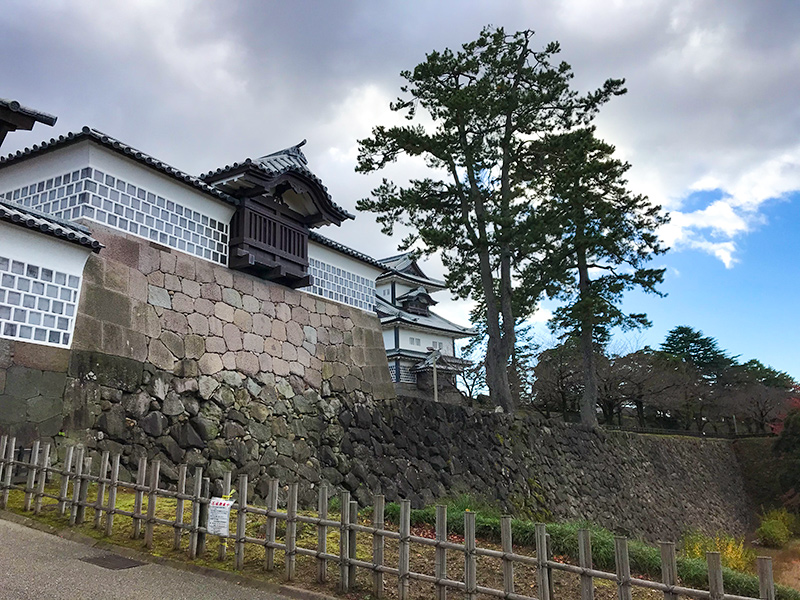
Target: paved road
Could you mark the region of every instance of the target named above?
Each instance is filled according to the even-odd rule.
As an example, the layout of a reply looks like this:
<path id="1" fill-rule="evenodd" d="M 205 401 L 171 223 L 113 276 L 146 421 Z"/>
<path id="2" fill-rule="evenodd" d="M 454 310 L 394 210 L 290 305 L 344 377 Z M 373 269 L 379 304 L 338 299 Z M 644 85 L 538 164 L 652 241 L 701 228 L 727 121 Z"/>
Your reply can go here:
<path id="1" fill-rule="evenodd" d="M 0 519 L 0 597 L 4 600 L 74 600 L 79 599 L 102 600 L 195 600 L 210 599 L 233 600 L 290 600 L 285 597 L 223 581 L 215 578 L 148 563 L 140 566 L 118 570 L 113 570 L 87 562 L 82 559 L 106 557 L 108 552 L 73 542 Z"/>

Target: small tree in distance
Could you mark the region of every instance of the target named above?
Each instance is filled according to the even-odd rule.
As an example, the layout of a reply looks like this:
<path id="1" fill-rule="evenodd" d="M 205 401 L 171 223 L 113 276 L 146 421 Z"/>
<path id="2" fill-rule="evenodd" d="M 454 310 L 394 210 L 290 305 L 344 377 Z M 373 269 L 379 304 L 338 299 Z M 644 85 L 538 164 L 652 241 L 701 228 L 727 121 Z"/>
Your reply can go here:
<path id="1" fill-rule="evenodd" d="M 528 230 L 529 238 L 540 259 L 527 265 L 524 280 L 534 282 L 539 278 L 548 295 L 564 302 L 555 312 L 551 325 L 578 340 L 583 361 L 584 388 L 581 404 L 581 422 L 590 426 L 597 425 L 598 383 L 596 357 L 609 338 L 611 328 L 620 326 L 623 330 L 650 326 L 645 314 L 626 314 L 620 307 L 623 293 L 634 288 L 661 295 L 655 287 L 663 281 L 664 269 L 647 268 L 646 264 L 654 257 L 666 251 L 659 242 L 656 230 L 668 221 L 668 217 L 646 197 L 629 191 L 624 176 L 630 165 L 613 157 L 614 147 L 598 139 L 593 128 L 581 128 L 546 140 L 544 145 L 548 152 L 548 173 L 535 220 Z M 602 403 L 608 421 L 614 405 L 622 400 L 606 397 Z M 614 373 L 606 364 L 605 372 L 610 376 Z"/>

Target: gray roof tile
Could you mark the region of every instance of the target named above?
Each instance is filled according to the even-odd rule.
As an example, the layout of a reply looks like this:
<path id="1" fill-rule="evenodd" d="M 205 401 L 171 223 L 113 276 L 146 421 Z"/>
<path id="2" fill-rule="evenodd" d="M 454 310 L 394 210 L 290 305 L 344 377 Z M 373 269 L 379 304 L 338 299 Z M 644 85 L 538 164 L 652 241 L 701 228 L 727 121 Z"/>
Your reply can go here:
<path id="1" fill-rule="evenodd" d="M 188 174 L 126 144 L 102 132 L 85 126 L 80 132 L 73 132 L 60 136 L 0 158 L 0 168 L 10 164 L 31 158 L 88 139 L 114 151 L 130 158 L 141 164 L 165 174 L 171 178 L 177 180 L 219 200 L 236 205 L 237 201 L 227 194 L 203 181 L 199 178 Z"/>
<path id="2" fill-rule="evenodd" d="M 90 248 L 93 252 L 99 252 L 104 246 L 98 241 L 91 237 L 89 230 L 84 226 L 63 220 L 11 202 L 0 200 L 0 220 L 41 232 L 47 235 Z"/>
<path id="3" fill-rule="evenodd" d="M 334 211 L 338 212 L 342 220 L 355 218 L 355 216 L 333 201 L 331 196 L 321 179 L 314 174 L 307 166 L 307 159 L 300 148 L 305 144 L 306 140 L 296 145 L 256 159 L 247 158 L 243 161 L 233 163 L 209 172 L 199 175 L 204 180 L 218 180 L 221 176 L 241 169 L 246 166 L 253 166 L 272 178 L 288 172 L 301 174 L 315 181 L 324 191 Z"/>
<path id="4" fill-rule="evenodd" d="M 0 106 L 21 114 L 34 120 L 50 126 L 55 125 L 57 118 L 56 116 L 23 106 L 19 102 L 15 100 L 0 98 Z"/>

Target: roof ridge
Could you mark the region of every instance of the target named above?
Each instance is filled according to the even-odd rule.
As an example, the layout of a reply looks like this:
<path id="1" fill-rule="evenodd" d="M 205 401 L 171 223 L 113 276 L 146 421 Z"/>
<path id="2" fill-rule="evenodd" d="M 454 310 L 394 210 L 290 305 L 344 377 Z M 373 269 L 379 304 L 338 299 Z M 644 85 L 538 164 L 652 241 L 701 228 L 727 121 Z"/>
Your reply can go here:
<path id="1" fill-rule="evenodd" d="M 239 205 L 237 200 L 213 186 L 208 184 L 198 177 L 194 176 L 152 156 L 108 134 L 85 125 L 79 132 L 69 132 L 50 139 L 4 156 L 0 156 L 0 167 L 13 162 L 35 156 L 41 153 L 53 150 L 63 145 L 67 145 L 85 139 L 93 140 L 106 147 L 165 174 L 229 204 Z"/>
<path id="2" fill-rule="evenodd" d="M 86 233 L 90 234 L 91 232 L 89 228 L 81 224 L 70 221 L 38 210 L 18 203 L 0 198 L 0 203 L 6 206 L 32 215 L 33 216 L 45 219 L 70 228 Z"/>
<path id="3" fill-rule="evenodd" d="M 0 200 L 0 220 L 41 232 L 52 237 L 61 238 L 69 242 L 88 247 L 94 252 L 98 252 L 105 246 L 92 237 L 90 232 L 85 228 L 77 223 L 67 222 L 52 216 L 6 200 Z"/>

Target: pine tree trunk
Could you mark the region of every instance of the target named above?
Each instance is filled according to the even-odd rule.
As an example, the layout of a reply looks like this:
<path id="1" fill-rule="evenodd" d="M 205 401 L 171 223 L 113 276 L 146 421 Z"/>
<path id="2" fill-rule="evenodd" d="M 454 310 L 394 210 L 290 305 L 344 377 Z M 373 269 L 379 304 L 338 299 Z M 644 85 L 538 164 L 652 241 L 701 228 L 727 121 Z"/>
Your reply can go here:
<path id="1" fill-rule="evenodd" d="M 583 362 L 584 388 L 580 406 L 581 422 L 585 426 L 594 428 L 598 425 L 596 413 L 596 408 L 598 399 L 597 380 L 594 357 L 593 340 L 593 329 L 590 315 L 583 315 L 580 327 L 580 343 Z M 579 288 L 581 300 L 588 298 L 590 282 L 585 251 L 579 247 L 577 255 L 579 278 Z"/>

